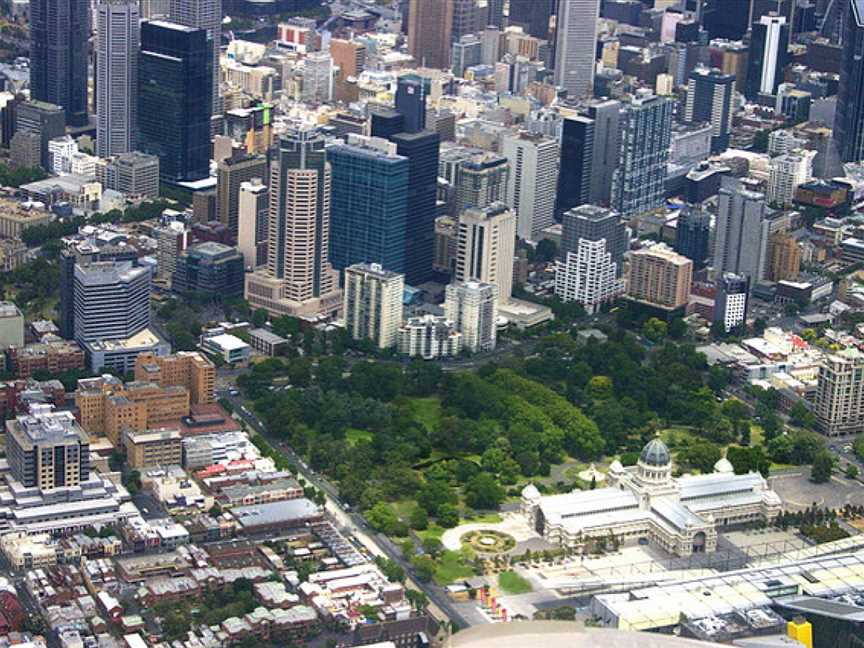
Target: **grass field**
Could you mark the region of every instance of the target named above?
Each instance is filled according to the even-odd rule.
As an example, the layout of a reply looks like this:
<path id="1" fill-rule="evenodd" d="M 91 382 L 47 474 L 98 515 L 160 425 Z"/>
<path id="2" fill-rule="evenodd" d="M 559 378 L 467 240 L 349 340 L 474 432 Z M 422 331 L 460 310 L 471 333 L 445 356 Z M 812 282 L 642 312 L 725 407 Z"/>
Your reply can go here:
<path id="1" fill-rule="evenodd" d="M 445 550 L 442 555 L 435 573 L 434 579 L 436 583 L 443 586 L 449 584 L 458 579 L 463 578 L 468 578 L 474 575 L 473 569 L 464 563 L 462 557 L 459 552 Z"/>
<path id="2" fill-rule="evenodd" d="M 514 595 L 527 593 L 534 590 L 530 583 L 518 574 L 512 571 L 503 572 L 498 575 L 498 583 L 500 588 L 504 593 Z"/>
<path id="3" fill-rule="evenodd" d="M 347 428 L 345 431 L 345 438 L 348 444 L 353 447 L 354 446 L 361 441 L 371 441 L 373 437 L 372 433 L 366 430 L 362 430 L 354 428 Z"/>
<path id="4" fill-rule="evenodd" d="M 412 411 L 416 420 L 423 424 L 430 432 L 436 427 L 441 416 L 441 405 L 440 401 L 436 396 L 431 397 L 417 398 L 412 398 L 408 399 Z"/>

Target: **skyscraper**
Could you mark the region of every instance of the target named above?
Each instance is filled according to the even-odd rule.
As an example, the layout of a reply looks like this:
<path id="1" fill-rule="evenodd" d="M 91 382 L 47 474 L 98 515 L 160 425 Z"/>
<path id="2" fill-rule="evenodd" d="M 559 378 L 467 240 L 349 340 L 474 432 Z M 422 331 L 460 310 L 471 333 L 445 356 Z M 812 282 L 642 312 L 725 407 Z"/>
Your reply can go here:
<path id="1" fill-rule="evenodd" d="M 843 44 L 841 59 L 840 80 L 834 124 L 834 138 L 841 162 L 856 162 L 864 159 L 864 4 L 858 0 L 843 0 L 845 14 Z"/>
<path id="2" fill-rule="evenodd" d="M 75 338 L 75 271 L 77 266 L 99 261 L 128 261 L 137 263 L 137 253 L 129 246 L 107 246 L 95 251 L 81 253 L 74 247 L 65 249 L 61 252 L 59 261 L 60 281 L 59 327 L 61 336 L 67 339 Z"/>
<path id="3" fill-rule="evenodd" d="M 337 270 L 362 262 L 375 263 L 390 271 L 401 273 L 405 271 L 409 220 L 408 205 L 410 162 L 406 157 L 397 154 L 397 145 L 384 139 L 350 135 L 346 144 L 339 144 L 329 147 L 327 153 L 332 169 L 332 193 L 330 239 L 330 261 Z"/>
<path id="4" fill-rule="evenodd" d="M 549 39 L 551 17 L 556 14 L 559 0 L 509 0 L 509 24 L 522 26 L 529 35 L 544 39 Z"/>
<path id="5" fill-rule="evenodd" d="M 409 159 L 408 209 L 408 225 L 405 250 L 405 269 L 406 281 L 413 285 L 427 281 L 431 275 L 434 256 L 435 234 L 435 220 L 437 216 L 437 189 L 440 136 L 436 132 L 422 131 L 415 133 L 399 133 L 390 138 L 397 146 L 396 153 Z"/>
<path id="6" fill-rule="evenodd" d="M 821 432 L 829 437 L 859 434 L 864 426 L 864 355 L 857 349 L 852 347 L 827 356 L 820 367 L 819 371 L 814 410 L 818 426 Z"/>
<path id="7" fill-rule="evenodd" d="M 400 95 L 397 90 L 398 111 L 386 110 L 373 111 L 371 120 L 373 137 L 384 137 L 396 144 L 396 153 L 409 160 L 408 203 L 408 225 L 405 240 L 405 278 L 407 283 L 416 285 L 429 279 L 432 272 L 435 240 L 435 219 L 437 215 L 437 193 L 440 135 L 436 132 L 420 129 L 425 123 L 426 87 L 416 87 L 426 82 L 408 75 L 398 80 L 403 91 Z"/>
<path id="8" fill-rule="evenodd" d="M 594 120 L 582 115 L 564 118 L 561 133 L 561 150 L 560 167 L 556 200 L 556 212 L 560 214 L 580 205 L 591 202 L 591 187 L 594 150 Z"/>
<path id="9" fill-rule="evenodd" d="M 773 212 L 766 207 L 765 195 L 740 186 L 724 186 L 719 190 L 713 262 L 714 270 L 719 274 L 726 272 L 742 274 L 749 278 L 751 284 L 764 278 L 766 274 L 767 250 L 769 235 L 782 224 L 774 218 Z"/>
<path id="10" fill-rule="evenodd" d="M 395 96 L 395 103 L 396 111 L 404 117 L 403 128 L 404 132 L 412 133 L 421 131 L 426 128 L 426 99 L 429 89 L 430 81 L 416 75 L 411 74 L 400 76 L 397 82 L 397 88 Z"/>
<path id="11" fill-rule="evenodd" d="M 67 124 L 74 126 L 85 126 L 88 121 L 87 83 L 88 79 L 88 52 L 90 28 L 90 3 L 86 0 L 30 0 L 30 81 L 31 99 L 59 105 L 64 109 Z"/>
<path id="12" fill-rule="evenodd" d="M 18 104 L 15 114 L 15 135 L 27 133 L 33 135 L 38 149 L 38 156 L 39 162 L 44 169 L 51 169 L 51 163 L 48 145 L 51 140 L 64 134 L 65 130 L 65 116 L 62 107 L 40 101 L 31 101 Z"/>
<path id="13" fill-rule="evenodd" d="M 625 218 L 660 207 L 663 203 L 665 192 L 665 183 L 671 138 L 673 108 L 674 102 L 666 97 L 656 96 L 650 93 L 641 93 L 623 105 L 620 117 L 619 158 L 618 166 L 613 174 L 612 205 Z"/>
<path id="14" fill-rule="evenodd" d="M 452 0 L 453 4 L 453 9 L 451 35 L 452 42 L 458 42 L 463 36 L 476 33 L 486 26 L 486 21 L 488 8 L 479 6 L 478 0 Z"/>
<path id="15" fill-rule="evenodd" d="M 502 203 L 497 203 L 483 209 L 467 209 L 459 216 L 458 231 L 458 252 L 455 275 L 455 281 L 460 282 L 479 281 L 497 286 L 499 304 L 509 304 L 512 293 L 516 222 L 513 213 Z"/>
<path id="16" fill-rule="evenodd" d="M 131 152 L 136 149 L 138 78 L 138 61 L 140 42 L 140 24 L 138 3 L 133 0 L 102 0 L 97 6 L 96 69 L 97 115 L 97 129 L 96 152 L 100 158 Z"/>
<path id="17" fill-rule="evenodd" d="M 396 345 L 399 331 L 402 321 L 404 281 L 404 275 L 383 269 L 380 265 L 360 263 L 349 266 L 345 270 L 343 313 L 347 330 L 353 339 L 370 339 L 379 349 L 386 349 Z"/>
<path id="18" fill-rule="evenodd" d="M 728 332 L 741 325 L 746 321 L 749 303 L 749 295 L 751 283 L 751 278 L 745 275 L 728 272 L 723 272 L 717 282 L 717 289 L 715 300 L 713 321 L 721 323 L 724 331 Z"/>
<path id="19" fill-rule="evenodd" d="M 220 67 L 221 28 L 223 16 L 221 0 L 169 0 L 169 14 L 171 21 L 189 27 L 206 30 L 210 51 L 210 66 L 207 68 L 211 76 L 211 82 L 209 88 L 212 98 L 208 105 L 212 115 L 221 114 L 222 106 L 219 83 Z"/>
<path id="20" fill-rule="evenodd" d="M 593 313 L 603 304 L 616 298 L 623 291 L 622 270 L 622 257 L 628 241 L 626 227 L 614 211 L 591 205 L 584 205 L 566 212 L 563 216 L 561 259 L 557 264 L 555 279 L 555 295 L 565 302 L 574 301 L 582 305 L 589 313 Z"/>
<path id="21" fill-rule="evenodd" d="M 711 150 L 715 153 L 723 152 L 728 148 L 733 116 L 733 100 L 735 76 L 723 74 L 720 70 L 699 66 L 689 75 L 684 117 L 685 121 L 691 123 L 710 123 L 712 131 L 711 136 Z"/>
<path id="22" fill-rule="evenodd" d="M 510 172 L 508 159 L 493 152 L 479 152 L 461 161 L 456 167 L 453 182 L 456 194 L 456 206 L 457 212 L 470 207 L 483 209 L 496 202 L 506 202 L 507 196 L 508 181 Z"/>
<path id="23" fill-rule="evenodd" d="M 590 103 L 588 109 L 588 117 L 593 120 L 594 140 L 594 150 L 591 168 L 591 203 L 606 206 L 611 204 L 612 187 L 614 172 L 617 167 L 620 145 L 619 140 L 620 102 L 616 100 L 603 100 Z"/>
<path id="24" fill-rule="evenodd" d="M 242 184 L 255 178 L 266 179 L 267 163 L 266 158 L 262 156 L 243 156 L 236 158 L 227 158 L 220 161 L 217 165 L 217 199 L 216 203 L 217 219 L 228 228 L 236 239 L 238 233 L 239 199 L 240 188 Z"/>
<path id="25" fill-rule="evenodd" d="M 711 217 L 709 213 L 695 208 L 688 208 L 679 215 L 676 231 L 675 251 L 692 260 L 697 269 L 703 267 L 709 255 L 709 248 Z"/>
<path id="26" fill-rule="evenodd" d="M 507 195 L 507 204 L 515 213 L 517 220 L 517 233 L 520 238 L 534 241 L 538 240 L 542 230 L 554 223 L 555 201 L 557 187 L 559 146 L 555 139 L 522 131 L 505 135 L 502 145 L 502 153 L 510 162 L 511 170 Z"/>
<path id="27" fill-rule="evenodd" d="M 700 15 L 702 24 L 711 39 L 720 38 L 732 40 L 740 40 L 747 31 L 750 18 L 750 10 L 751 0 L 700 0 Z"/>
<path id="28" fill-rule="evenodd" d="M 328 259 L 331 188 L 331 167 L 326 158 L 324 137 L 314 129 L 297 129 L 280 139 L 277 153 L 271 165 L 267 268 L 246 275 L 245 297 L 254 308 L 263 308 L 275 316 L 285 315 L 310 317 L 331 316 L 339 311 L 342 299 L 338 286 L 338 278 Z"/>
<path id="29" fill-rule="evenodd" d="M 267 257 L 268 222 L 268 210 L 269 194 L 267 186 L 262 183 L 259 178 L 241 184 L 238 199 L 238 249 L 243 256 L 246 268 L 254 270 L 266 263 Z"/>
<path id="30" fill-rule="evenodd" d="M 796 149 L 786 154 L 771 158 L 769 180 L 767 188 L 767 200 L 771 205 L 790 206 L 795 196 L 795 192 L 798 186 L 812 179 L 813 160 L 817 153 L 809 150 Z"/>
<path id="31" fill-rule="evenodd" d="M 782 230 L 774 233 L 769 237 L 768 250 L 767 279 L 774 282 L 783 281 L 793 281 L 797 279 L 800 271 L 801 261 L 801 247 L 796 238 L 787 231 Z"/>
<path id="32" fill-rule="evenodd" d="M 662 242 L 652 246 L 643 248 L 631 253 L 628 271 L 627 296 L 634 300 L 667 311 L 673 311 L 684 308 L 688 303 L 692 278 L 693 262 L 682 255 L 676 253 Z"/>
<path id="33" fill-rule="evenodd" d="M 775 95 L 778 85 L 783 79 L 783 69 L 789 61 L 788 47 L 789 39 L 789 27 L 785 17 L 768 14 L 760 17 L 758 22 L 752 24 L 751 35 L 750 52 L 748 62 L 747 82 L 745 92 L 748 98 L 755 99 L 761 94 L 768 95 Z"/>
<path id="34" fill-rule="evenodd" d="M 588 97 L 592 94 L 596 59 L 597 22 L 599 15 L 599 0 L 559 0 L 556 24 L 555 84 L 564 88 L 573 97 Z"/>
<path id="35" fill-rule="evenodd" d="M 453 21 L 454 0 L 436 0 L 432 2 L 425 0 L 410 0 L 408 16 L 408 30 L 407 37 L 409 54 L 416 60 L 418 65 L 438 69 L 444 69 L 449 67 L 449 59 Z"/>
<path id="36" fill-rule="evenodd" d="M 490 351 L 495 348 L 497 337 L 497 304 L 498 300 L 497 289 L 495 285 L 472 281 L 467 283 L 447 284 L 444 309 L 446 318 L 452 322 L 462 335 L 463 347 L 472 352 Z"/>
<path id="37" fill-rule="evenodd" d="M 89 438 L 70 411 L 51 411 L 51 405 L 41 405 L 30 414 L 20 416 L 6 424 L 6 446 L 11 477 L 27 488 L 39 488 L 42 492 L 65 487 L 75 488 L 89 479 L 90 471 Z"/>
<path id="38" fill-rule="evenodd" d="M 150 325 L 150 300 L 151 270 L 147 267 L 136 267 L 130 262 L 107 261 L 74 266 L 74 335 L 77 342 L 98 342 L 130 338 Z"/>
<path id="39" fill-rule="evenodd" d="M 210 145 L 211 49 L 206 31 L 163 21 L 142 23 L 138 95 L 139 146 L 143 151 L 160 157 L 160 177 L 170 181 L 197 180 L 209 176 Z"/>

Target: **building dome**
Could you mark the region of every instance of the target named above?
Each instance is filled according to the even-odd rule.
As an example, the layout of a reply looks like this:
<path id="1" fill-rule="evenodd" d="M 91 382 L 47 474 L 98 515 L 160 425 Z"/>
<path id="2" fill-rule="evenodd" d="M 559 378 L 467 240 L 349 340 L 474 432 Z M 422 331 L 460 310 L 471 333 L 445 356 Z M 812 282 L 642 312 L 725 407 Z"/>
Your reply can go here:
<path id="1" fill-rule="evenodd" d="M 714 466 L 714 472 L 724 474 L 734 474 L 734 468 L 730 461 L 725 457 L 721 457 L 721 459 L 716 462 Z"/>
<path id="2" fill-rule="evenodd" d="M 643 448 L 639 459 L 640 463 L 651 466 L 668 466 L 671 462 L 671 455 L 665 443 L 660 438 L 654 438 Z"/>

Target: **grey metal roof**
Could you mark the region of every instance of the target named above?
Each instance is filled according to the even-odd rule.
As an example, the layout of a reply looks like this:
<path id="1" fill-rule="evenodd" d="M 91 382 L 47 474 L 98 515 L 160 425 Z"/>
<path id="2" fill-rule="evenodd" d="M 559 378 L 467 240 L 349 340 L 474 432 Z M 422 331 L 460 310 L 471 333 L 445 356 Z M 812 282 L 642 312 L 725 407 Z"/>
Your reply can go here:
<path id="1" fill-rule="evenodd" d="M 233 508 L 232 514 L 241 526 L 255 526 L 279 524 L 290 524 L 302 521 L 306 519 L 320 515 L 320 510 L 314 503 L 306 498 L 297 499 Z"/>
<path id="2" fill-rule="evenodd" d="M 642 463 L 653 466 L 668 466 L 671 462 L 671 455 L 665 443 L 660 438 L 654 438 L 643 448 L 639 459 Z"/>

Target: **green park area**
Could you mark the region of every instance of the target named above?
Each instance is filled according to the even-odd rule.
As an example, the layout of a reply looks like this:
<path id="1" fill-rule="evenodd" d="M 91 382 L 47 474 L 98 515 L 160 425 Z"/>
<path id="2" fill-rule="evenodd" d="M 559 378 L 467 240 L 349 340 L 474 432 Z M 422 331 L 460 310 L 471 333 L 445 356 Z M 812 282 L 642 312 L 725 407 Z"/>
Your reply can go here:
<path id="1" fill-rule="evenodd" d="M 296 343 L 308 349 L 307 354 L 268 359 L 253 366 L 237 383 L 274 438 L 289 443 L 310 465 L 338 487 L 341 499 L 363 513 L 372 528 L 393 538 L 413 565 L 418 577 L 445 583 L 481 569 L 483 551 L 467 545 L 459 552 L 444 551 L 440 540 L 446 530 L 465 523 L 498 522 L 501 504 L 517 501 L 524 486 L 533 482 L 543 494 L 597 486 L 578 477 L 593 462 L 602 472 L 614 458 L 632 466 L 646 442 L 660 434 L 673 452 L 678 472 L 710 472 L 721 457 L 727 456 L 737 472 L 760 471 L 811 463 L 825 451 L 822 439 L 811 431 L 804 412 L 790 412 L 791 426 L 777 415 L 779 395 L 773 390 L 751 389 L 746 402 L 723 396 L 732 376 L 721 367 L 710 367 L 690 343 L 668 338 L 647 347 L 625 330 L 610 327 L 605 343 L 579 344 L 574 330 L 540 336 L 527 356 L 515 354 L 474 368 L 444 372 L 436 363 L 354 359 L 327 352 L 335 343 L 295 332 Z M 291 388 L 268 389 L 273 384 Z"/>

